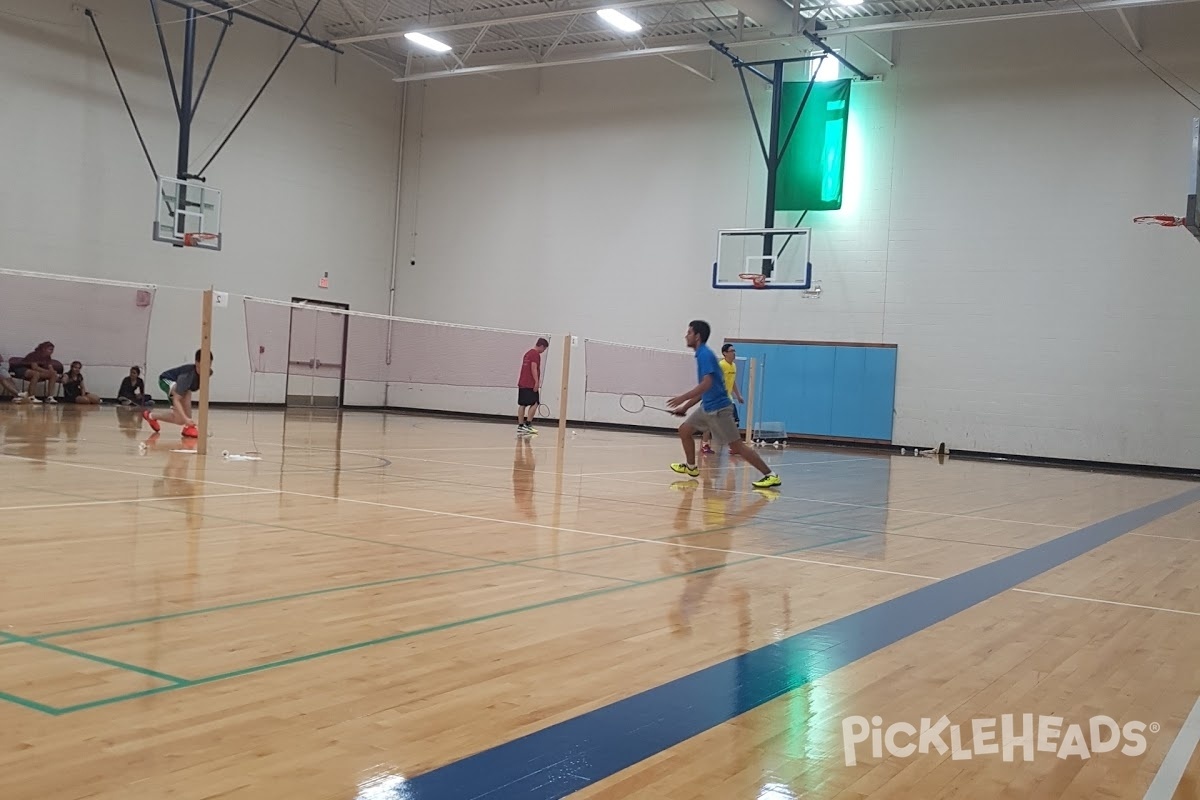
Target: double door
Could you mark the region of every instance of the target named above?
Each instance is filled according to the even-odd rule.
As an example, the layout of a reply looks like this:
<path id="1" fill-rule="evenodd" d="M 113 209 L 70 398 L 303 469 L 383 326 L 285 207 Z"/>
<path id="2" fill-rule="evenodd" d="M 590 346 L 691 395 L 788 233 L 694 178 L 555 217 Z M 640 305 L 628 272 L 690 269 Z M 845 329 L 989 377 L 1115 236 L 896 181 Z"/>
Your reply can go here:
<path id="1" fill-rule="evenodd" d="M 286 391 L 287 407 L 324 408 L 339 408 L 344 401 L 344 387 L 345 355 L 349 317 L 336 311 L 349 309 L 349 305 L 293 297 L 291 302 L 303 304 L 306 308 L 292 308 L 290 318 Z"/>

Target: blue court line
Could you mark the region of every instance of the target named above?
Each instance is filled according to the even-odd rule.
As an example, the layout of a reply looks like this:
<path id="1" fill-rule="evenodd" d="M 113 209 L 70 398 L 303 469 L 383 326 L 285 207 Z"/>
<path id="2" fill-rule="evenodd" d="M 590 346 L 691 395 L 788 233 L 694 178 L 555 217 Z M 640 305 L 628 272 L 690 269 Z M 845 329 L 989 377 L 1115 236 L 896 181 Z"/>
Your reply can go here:
<path id="1" fill-rule="evenodd" d="M 581 715 L 411 778 L 388 800 L 516 800 L 559 800 L 862 658 L 872 654 L 1103 545 L 1120 536 L 1200 501 L 1200 487 L 1098 522 L 1042 544 L 970 570 Z"/>

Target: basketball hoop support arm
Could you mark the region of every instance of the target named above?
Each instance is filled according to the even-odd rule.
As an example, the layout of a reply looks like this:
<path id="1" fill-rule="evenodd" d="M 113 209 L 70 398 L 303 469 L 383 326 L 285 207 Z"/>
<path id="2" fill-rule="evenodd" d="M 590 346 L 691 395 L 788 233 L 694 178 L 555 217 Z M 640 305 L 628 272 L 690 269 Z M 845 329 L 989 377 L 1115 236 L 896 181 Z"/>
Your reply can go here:
<path id="1" fill-rule="evenodd" d="M 303 32 L 323 0 L 316 0 L 301 25 L 300 29 L 292 29 L 243 10 L 223 0 L 198 0 L 226 13 L 200 14 L 195 6 L 180 0 L 149 0 L 156 31 L 179 124 L 176 176 L 181 181 L 194 179 L 203 180 L 203 173 L 227 143 L 268 85 L 297 41 L 302 40 L 340 54 L 345 52 L 333 43 L 317 39 Z M 261 87 L 236 123 L 198 174 L 189 174 L 191 125 L 228 29 L 233 23 L 234 15 L 293 36 L 292 40 Z M 180 79 L 177 85 L 158 10 L 159 1 L 184 10 L 184 49 Z M 198 20 L 208 18 L 222 25 L 199 88 L 195 90 L 195 75 L 196 37 Z M 155 180 L 160 177 L 141 132 L 91 9 L 84 8 L 83 12 L 89 19 L 98 39 Z"/>
<path id="2" fill-rule="evenodd" d="M 198 0 L 204 3 L 227 12 L 232 16 L 238 16 L 285 34 L 292 35 L 309 44 L 315 45 L 339 54 L 344 54 L 344 50 L 330 41 L 317 39 L 298 30 L 289 28 L 274 21 L 244 10 L 242 6 L 250 4 L 246 3 L 236 6 L 224 0 Z M 163 0 L 183 7 L 187 7 L 178 0 Z"/>
<path id="3" fill-rule="evenodd" d="M 737 57 L 726 46 L 711 40 L 710 45 L 721 54 L 729 58 L 739 75 L 767 169 L 766 195 L 763 226 L 766 230 L 775 228 L 775 210 L 778 170 L 810 96 L 816 80 L 816 70 L 810 78 L 806 90 L 781 146 L 780 141 L 784 75 L 785 64 L 821 60 L 827 57 L 828 47 L 821 54 L 764 61 L 746 62 Z M 746 70 L 770 84 L 770 113 L 767 141 L 764 141 L 762 129 L 745 76 Z M 769 279 L 775 268 L 770 259 L 774 251 L 774 235 L 765 235 L 763 241 L 763 260 L 762 274 Z M 757 67 L 771 66 L 769 77 Z M 850 66 L 857 74 L 864 75 L 860 71 Z"/>
<path id="4" fill-rule="evenodd" d="M 203 173 L 227 143 L 268 85 L 297 41 L 304 40 L 342 53 L 334 44 L 316 40 L 303 32 L 323 0 L 316 0 L 303 21 L 300 29 L 290 29 L 246 12 L 222 0 L 200 0 L 224 11 L 226 18 L 219 14 L 201 15 L 194 6 L 177 0 L 149 0 L 168 78 L 175 101 L 179 127 L 176 177 L 182 181 L 193 179 L 203 180 Z M 231 26 L 235 14 L 291 35 L 292 41 L 246 109 L 206 163 L 195 175 L 189 172 L 191 126 L 202 95 L 220 50 L 226 30 Z M 176 85 L 158 11 L 158 2 L 163 2 L 182 8 L 185 14 L 184 25 L 184 48 L 179 86 Z M 212 52 L 202 83 L 194 98 L 197 23 L 200 18 L 211 18 L 224 25 Z"/>

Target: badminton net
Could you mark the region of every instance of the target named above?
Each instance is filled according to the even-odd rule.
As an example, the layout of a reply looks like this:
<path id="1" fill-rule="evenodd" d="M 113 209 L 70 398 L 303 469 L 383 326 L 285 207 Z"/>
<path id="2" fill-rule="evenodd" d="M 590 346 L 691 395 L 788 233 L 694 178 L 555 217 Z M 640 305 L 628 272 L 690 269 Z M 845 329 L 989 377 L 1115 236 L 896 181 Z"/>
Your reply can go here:
<path id="1" fill-rule="evenodd" d="M 5 269 L 0 269 L 0 352 L 6 364 L 11 357 L 24 357 L 45 340 L 55 345 L 54 359 L 65 364 L 78 360 L 85 366 L 125 367 L 145 365 L 156 286 L 152 285 Z"/>
<path id="2" fill-rule="evenodd" d="M 693 353 L 617 343 L 593 339 L 584 339 L 585 368 L 585 395 L 639 395 L 647 399 L 663 400 L 685 392 L 697 384 L 695 359 Z"/>
<path id="3" fill-rule="evenodd" d="M 535 345 L 542 334 L 389 316 L 250 297 L 244 299 L 248 354 L 252 371 L 261 374 L 313 374 L 322 371 L 353 381 L 488 388 L 516 388 L 523 354 Z M 552 359 L 543 359 L 543 371 Z"/>

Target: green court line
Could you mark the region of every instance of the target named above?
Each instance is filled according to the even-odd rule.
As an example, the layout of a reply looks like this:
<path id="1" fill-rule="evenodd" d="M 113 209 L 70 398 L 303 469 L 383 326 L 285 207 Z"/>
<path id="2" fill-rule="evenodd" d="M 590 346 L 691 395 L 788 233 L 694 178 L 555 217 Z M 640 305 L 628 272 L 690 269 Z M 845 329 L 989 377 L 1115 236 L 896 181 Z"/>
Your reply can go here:
<path id="1" fill-rule="evenodd" d="M 193 616 L 309 597 L 338 592 L 396 584 L 434 577 L 496 568 L 502 564 L 483 564 L 474 566 L 433 572 L 347 585 L 317 589 L 277 596 L 262 598 L 184 611 L 101 624 L 80 628 L 57 631 L 30 637 L 35 640 L 43 640 L 123 627 L 128 627 Z"/>
<path id="2" fill-rule="evenodd" d="M 267 670 L 296 664 L 427 634 L 439 632 L 475 623 L 482 622 L 629 589 L 648 585 L 670 579 L 687 576 L 735 565 L 758 559 L 754 557 L 741 561 L 701 568 L 683 573 L 651 579 L 634 584 L 613 586 L 465 619 L 349 644 L 192 680 L 185 684 L 153 688 L 56 709 L 61 714 L 73 713 L 127 700 L 137 699 L 177 689 L 192 687 L 253 674 Z"/>
<path id="3" fill-rule="evenodd" d="M 540 556 L 513 562 L 515 564 L 525 564 L 530 561 L 558 558 L 591 553 L 653 542 L 665 542 L 676 539 L 683 539 L 752 526 L 760 520 L 750 520 L 723 526 L 682 533 L 674 533 L 667 536 L 626 541 L 552 555 Z M 828 541 L 824 541 L 785 551 L 781 554 L 800 552 L 843 543 L 873 536 L 887 535 L 875 532 L 849 528 L 843 528 L 839 530 L 854 531 L 855 535 Z M 784 524 L 793 520 L 774 520 Z"/>
<path id="4" fill-rule="evenodd" d="M 505 561 L 478 556 L 466 555 L 417 546 L 266 522 L 249 521 L 212 514 L 201 513 L 196 516 L 220 521 L 258 525 L 269 529 L 303 533 L 366 543 L 475 561 L 485 562 L 479 567 L 435 572 L 377 583 L 360 584 L 281 596 L 211 608 L 105 624 L 72 630 L 47 633 L 29 638 L 38 640 L 157 621 L 228 609 L 337 591 L 345 591 L 390 583 L 496 566 L 518 566 L 595 578 L 633 583 L 630 579 L 585 573 L 537 564 L 531 562 L 635 545 L 647 541 L 659 542 L 674 538 L 681 538 L 770 523 L 793 523 L 830 512 L 822 511 L 783 519 L 769 517 L 744 520 L 738 523 L 694 532 L 600 546 L 549 556 L 538 556 L 525 559 Z M 162 506 L 149 506 L 150 510 L 179 514 L 192 515 L 189 511 Z M 68 497 L 87 497 L 59 491 L 53 493 Z M 868 535 L 884 535 L 859 529 L 849 529 Z M 818 547 L 833 544 L 828 542 L 811 546 Z M 838 526 L 825 526 L 830 528 L 843 529 Z"/>
<path id="5" fill-rule="evenodd" d="M 10 635 L 16 642 L 107 665 L 116 668 L 140 674 L 160 680 L 179 685 L 188 684 L 188 679 L 183 678 L 100 656 L 95 655 L 35 639 L 24 637 L 14 637 Z"/>
<path id="6" fill-rule="evenodd" d="M 334 533 L 271 523 L 250 521 L 249 524 L 257 525 L 267 528 L 349 540 L 374 544 L 400 549 L 433 554 L 462 559 L 483 562 L 491 566 L 507 566 L 520 565 L 520 562 L 492 559 L 480 556 L 466 555 L 424 547 Z M 208 514 L 191 514 L 185 510 L 160 507 L 154 507 L 155 510 L 171 513 L 198 516 L 202 518 L 232 522 L 238 522 L 237 518 L 232 518 Z M 530 567 L 536 569 L 542 569 L 587 577 L 620 580 L 624 579 L 596 575 L 549 567 Z"/>
<path id="7" fill-rule="evenodd" d="M 62 712 L 57 708 L 11 694 L 6 692 L 0 691 L 0 700 L 6 701 L 13 704 L 54 716 L 59 716 Z"/>
<path id="8" fill-rule="evenodd" d="M 126 701 L 148 697 L 174 690 L 193 687 L 235 678 L 379 645 L 452 629 L 475 623 L 488 621 L 636 588 L 643 587 L 766 559 L 768 556 L 752 556 L 746 558 L 621 585 L 607 587 L 478 616 L 362 641 L 192 680 L 173 685 L 153 688 L 55 709 L 56 714 L 68 714 Z M 782 552 L 774 555 L 783 555 L 808 549 L 807 547 Z"/>
<path id="9" fill-rule="evenodd" d="M 614 576 L 596 574 L 563 569 L 549 566 L 533 564 L 532 561 L 541 560 L 539 557 L 535 559 L 522 560 L 519 562 L 507 562 L 512 566 L 576 575 L 591 577 L 599 579 L 632 583 L 637 582 L 632 579 L 623 578 Z M 546 558 L 552 558 L 555 556 L 550 556 Z"/>
<path id="10" fill-rule="evenodd" d="M 627 541 L 551 555 L 543 555 L 508 561 L 493 561 L 475 566 L 444 570 L 360 583 L 330 587 L 158 615 L 99 624 L 79 628 L 56 631 L 23 638 L 38 641 L 118 628 L 152 623 L 308 597 L 402 583 L 446 575 L 493 569 L 500 566 L 526 566 L 542 568 L 529 563 L 547 559 L 568 557 L 651 542 L 661 542 L 671 539 L 704 535 L 742 527 L 742 523 L 643 540 Z M 866 532 L 855 536 L 828 542 L 822 542 L 787 551 L 796 552 L 832 545 L 872 535 Z M 617 581 L 637 583 L 632 579 L 573 572 L 554 568 L 553 571 Z M 8 636 L 1 632 L 0 636 Z"/>

